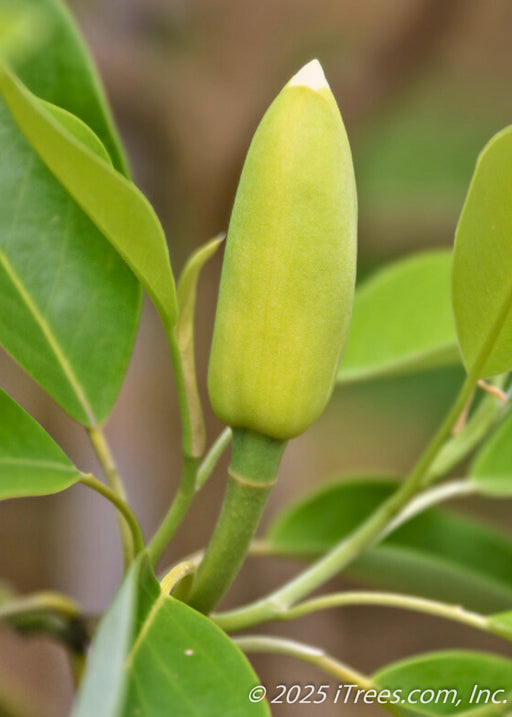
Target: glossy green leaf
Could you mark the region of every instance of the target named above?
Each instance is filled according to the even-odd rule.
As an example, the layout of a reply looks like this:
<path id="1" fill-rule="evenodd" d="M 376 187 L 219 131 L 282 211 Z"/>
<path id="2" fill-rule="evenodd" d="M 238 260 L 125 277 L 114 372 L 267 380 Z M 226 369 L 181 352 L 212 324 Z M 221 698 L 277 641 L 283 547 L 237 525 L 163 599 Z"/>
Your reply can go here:
<path id="1" fill-rule="evenodd" d="M 18 13 L 23 13 L 24 23 L 31 35 L 32 52 L 21 54 L 14 64 L 14 70 L 31 91 L 41 98 L 67 110 L 87 124 L 106 147 L 115 168 L 128 175 L 127 163 L 119 140 L 96 68 L 64 0 L 1 0 L 9 5 L 14 4 Z M 33 27 L 37 27 L 37 34 L 35 42 Z"/>
<path id="2" fill-rule="evenodd" d="M 479 378 L 491 377 L 512 369 L 512 127 L 508 127 L 493 137 L 480 154 L 456 232 L 452 279 L 453 303 L 459 341 L 466 370 Z"/>
<path id="3" fill-rule="evenodd" d="M 398 528 L 379 545 L 369 550 L 348 568 L 347 572 L 358 578 L 384 588 L 425 595 L 442 600 L 459 601 L 468 607 L 488 611 L 505 609 L 512 603 L 512 539 L 476 521 L 435 509 L 431 509 L 415 517 Z M 382 503 L 396 489 L 396 482 L 388 480 L 357 479 L 335 483 L 316 491 L 285 510 L 271 526 L 267 537 L 272 548 L 279 552 L 310 558 L 323 554 L 354 529 Z"/>
<path id="4" fill-rule="evenodd" d="M 131 352 L 139 317 L 140 287 L 125 264 L 97 229 L 50 173 L 29 146 L 0 97 L 0 263 L 0 343 L 53 397 L 72 417 L 88 426 L 106 420 L 118 393 Z M 104 156 L 106 146 L 113 163 L 123 169 L 124 164 L 96 74 L 66 9 L 61 0 L 16 0 L 17 9 L 28 9 L 45 31 L 43 44 L 31 59 L 16 63 L 17 69 L 38 95 L 74 113 L 97 131 L 96 151 Z M 85 136 L 94 137 L 94 133 L 86 127 L 79 140 L 87 143 Z M 54 108 L 62 123 L 66 111 Z"/>
<path id="5" fill-rule="evenodd" d="M 346 345 L 343 351 L 337 379 L 339 383 L 353 382 L 386 375 L 401 374 L 456 363 L 459 359 L 456 334 L 451 305 L 450 288 L 451 251 L 432 251 L 405 258 L 385 267 L 357 288 L 350 327 Z"/>
<path id="6" fill-rule="evenodd" d="M 509 710 L 508 699 L 512 690 L 512 661 L 501 656 L 475 651 L 449 650 L 440 652 L 429 653 L 402 660 L 379 670 L 372 678 L 381 688 L 396 692 L 389 701 L 404 708 L 410 706 L 415 713 L 427 715 L 483 715 L 482 709 L 486 704 L 490 707 L 489 715 L 500 715 Z"/>
<path id="7" fill-rule="evenodd" d="M 68 458 L 42 427 L 4 392 L 0 388 L 0 499 L 51 494 L 62 491 L 78 481 L 81 475 Z"/>
<path id="8" fill-rule="evenodd" d="M 177 304 L 174 280 L 164 233 L 156 214 L 143 194 L 128 180 L 100 158 L 68 131 L 22 83 L 4 67 L 0 72 L 0 90 L 16 122 L 33 148 L 57 179 L 124 259 L 141 282 L 156 306 L 167 330 L 177 321 Z"/>
<path id="9" fill-rule="evenodd" d="M 129 359 L 138 322 L 140 298 L 139 286 L 122 260 L 40 161 L 16 127 L 5 105 L 0 100 L 0 190 L 2 197 L 0 214 L 0 343 L 53 397 L 73 418 L 86 425 L 102 422 L 108 415 L 117 395 Z"/>
<path id="10" fill-rule="evenodd" d="M 179 309 L 179 315 L 175 333 L 183 369 L 183 381 L 187 397 L 187 402 L 189 413 L 189 427 L 183 426 L 183 430 L 189 433 L 185 438 L 184 443 L 189 445 L 191 455 L 198 457 L 204 452 L 205 436 L 203 413 L 197 386 L 194 347 L 194 323 L 197 285 L 200 273 L 203 267 L 216 252 L 225 237 L 223 235 L 215 238 L 197 250 L 190 258 L 185 266 L 178 282 L 177 293 Z"/>
<path id="11" fill-rule="evenodd" d="M 211 717 L 256 717 L 270 714 L 266 702 L 252 704 L 248 698 L 249 690 L 258 683 L 258 679 L 244 656 L 229 638 L 207 618 L 181 602 L 163 593 L 146 559 L 143 555 L 132 567 L 117 598 L 100 625 L 83 685 L 72 717 L 90 717 L 93 713 L 105 717 L 133 717 L 137 715 L 193 717 L 204 715 Z"/>
<path id="12" fill-rule="evenodd" d="M 62 108 L 43 100 L 39 100 L 42 107 L 47 110 L 61 126 L 74 136 L 76 140 L 84 145 L 98 157 L 111 166 L 111 160 L 106 149 L 100 140 L 89 127 L 79 118 Z"/>
<path id="13" fill-rule="evenodd" d="M 470 469 L 470 476 L 480 491 L 487 494 L 508 496 L 512 495 L 512 413 L 505 419 L 478 453 Z"/>

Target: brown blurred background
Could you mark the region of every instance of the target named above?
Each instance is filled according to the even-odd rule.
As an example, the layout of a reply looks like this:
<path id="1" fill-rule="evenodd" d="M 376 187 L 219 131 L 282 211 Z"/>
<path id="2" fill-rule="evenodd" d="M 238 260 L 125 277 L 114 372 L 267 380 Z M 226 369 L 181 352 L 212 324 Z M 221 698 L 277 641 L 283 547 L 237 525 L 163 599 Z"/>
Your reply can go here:
<path id="1" fill-rule="evenodd" d="M 261 115 L 288 78 L 309 59 L 319 57 L 344 116 L 353 150 L 360 204 L 359 278 L 396 256 L 430 246 L 449 245 L 478 152 L 492 134 L 512 120 L 512 4 L 506 0 L 314 0 L 73 0 L 71 5 L 97 61 L 140 186 L 154 204 L 166 228 L 174 269 L 178 273 L 191 251 L 226 226 L 244 154 Z M 289 446 L 266 520 L 289 500 L 337 474 L 405 473 L 448 405 L 461 372 L 456 369 L 337 390 L 325 415 L 313 428 Z M 58 497 L 0 503 L 0 574 L 22 592 L 38 589 L 59 589 L 77 598 L 89 612 L 101 611 L 113 596 L 120 577 L 120 547 L 111 506 L 79 486 Z M 176 488 L 180 467 L 178 414 L 165 339 L 154 309 L 146 302 L 132 363 L 107 431 L 132 501 L 146 534 L 150 536 Z M 264 629 L 321 646 L 361 671 L 371 671 L 387 661 L 421 651 L 457 646 L 503 649 L 496 640 L 433 619 L 375 609 L 338 611 Z M 4 683 L 23 701 L 39 705 L 32 715 L 60 717 L 69 713 L 71 686 L 63 651 L 44 640 L 23 641 L 3 629 L 0 633 L 0 692 Z M 97 468 L 84 434 L 1 352 L 2 385 L 57 439 L 82 469 Z M 224 485 L 225 461 L 198 499 L 167 556 L 168 563 L 203 546 L 211 532 Z M 222 428 L 207 406 L 205 379 L 220 264 L 219 256 L 204 270 L 197 307 L 197 357 L 200 386 L 205 399 L 209 440 Z M 298 566 L 252 559 L 225 604 L 246 601 L 292 574 Z M 289 659 L 264 658 L 253 661 L 264 683 L 329 682 L 329 678 Z M 509 507 L 486 504 L 486 514 L 506 527 Z M 310 706 L 276 707 L 275 715 L 313 714 Z M 373 707 L 345 707 L 346 715 L 373 715 Z M 313 713 L 334 716 L 337 708 L 321 705 Z M 482 507 L 466 502 L 460 509 L 482 513 Z"/>

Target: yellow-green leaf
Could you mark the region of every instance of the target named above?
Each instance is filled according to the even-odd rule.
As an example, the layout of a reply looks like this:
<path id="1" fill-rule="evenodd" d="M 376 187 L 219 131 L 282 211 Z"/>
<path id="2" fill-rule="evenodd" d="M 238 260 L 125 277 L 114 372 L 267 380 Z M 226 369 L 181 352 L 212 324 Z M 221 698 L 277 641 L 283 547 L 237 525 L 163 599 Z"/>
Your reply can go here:
<path id="1" fill-rule="evenodd" d="M 156 306 L 166 329 L 175 323 L 177 316 L 177 305 L 175 287 L 164 233 L 152 207 L 136 186 L 101 159 L 67 130 L 25 86 L 5 67 L 0 67 L 0 90 L 17 124 L 33 148 L 62 185 L 123 258 L 143 285 Z"/>
<path id="2" fill-rule="evenodd" d="M 337 380 L 341 384 L 371 379 L 382 376 L 403 374 L 459 362 L 459 354 L 451 303 L 450 288 L 451 252 L 446 250 L 419 253 L 399 260 L 385 267 L 356 288 L 353 310 L 346 345 L 342 354 Z"/>
<path id="3" fill-rule="evenodd" d="M 456 232 L 452 280 L 453 302 L 456 323 L 460 346 L 466 370 L 477 378 L 487 378 L 506 372 L 512 368 L 512 126 L 503 130 L 493 137 L 480 154 Z"/>

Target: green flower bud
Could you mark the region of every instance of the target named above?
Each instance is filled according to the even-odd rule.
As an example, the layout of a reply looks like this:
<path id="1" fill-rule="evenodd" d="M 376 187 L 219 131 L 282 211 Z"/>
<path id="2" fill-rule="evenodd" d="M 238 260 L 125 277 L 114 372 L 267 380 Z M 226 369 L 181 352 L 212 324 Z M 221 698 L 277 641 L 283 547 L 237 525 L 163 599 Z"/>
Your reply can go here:
<path id="1" fill-rule="evenodd" d="M 357 208 L 355 181 L 349 144 L 339 111 L 318 61 L 314 60 L 301 69 L 288 83 L 269 108 L 256 131 L 244 165 L 230 221 L 215 324 L 208 379 L 210 397 L 215 413 L 229 426 L 250 430 L 281 441 L 301 434 L 322 412 L 332 391 L 341 350 L 347 332 L 355 282 Z"/>

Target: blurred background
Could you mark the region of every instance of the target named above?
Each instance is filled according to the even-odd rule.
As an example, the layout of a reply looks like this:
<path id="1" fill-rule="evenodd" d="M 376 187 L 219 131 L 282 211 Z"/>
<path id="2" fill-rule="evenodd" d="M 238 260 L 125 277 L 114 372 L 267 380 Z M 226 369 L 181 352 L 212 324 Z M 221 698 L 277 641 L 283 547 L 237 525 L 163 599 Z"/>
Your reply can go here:
<path id="1" fill-rule="evenodd" d="M 73 0 L 70 4 L 96 60 L 130 157 L 136 181 L 153 203 L 165 227 L 176 274 L 194 249 L 226 227 L 245 152 L 263 112 L 291 75 L 310 58 L 319 57 L 341 109 L 353 150 L 360 209 L 358 281 L 391 259 L 426 247 L 449 246 L 478 152 L 494 132 L 511 122 L 512 114 L 512 4 L 506 0 L 341 0 L 96 0 Z M 266 522 L 291 498 L 340 475 L 405 474 L 449 404 L 462 374 L 455 369 L 337 389 L 323 418 L 303 436 L 290 444 L 265 518 Z M 109 505 L 80 486 L 56 497 L 0 503 L 0 575 L 21 592 L 51 588 L 69 593 L 91 613 L 105 609 L 121 578 L 121 557 L 115 518 Z M 154 309 L 146 302 L 130 370 L 106 431 L 146 535 L 151 535 L 174 493 L 180 471 L 179 420 L 165 338 Z M 455 646 L 501 650 L 501 642 L 457 626 L 390 610 L 350 608 L 264 629 L 324 647 L 334 656 L 364 672 L 412 653 Z M 0 691 L 5 683 L 16 699 L 41 717 L 60 717 L 70 713 L 71 682 L 63 650 L 42 639 L 24 640 L 0 630 Z M 85 435 L 5 354 L 0 353 L 1 385 L 45 426 L 82 469 L 98 470 Z M 212 531 L 223 490 L 227 460 L 223 461 L 189 514 L 162 566 L 202 547 Z M 205 379 L 221 260 L 219 255 L 203 272 L 197 306 L 197 362 L 210 442 L 222 429 L 206 403 Z M 251 559 L 224 604 L 241 604 L 296 572 L 297 564 Z M 264 684 L 330 681 L 303 664 L 267 656 L 253 660 Z M 487 503 L 482 507 L 466 500 L 459 509 L 482 514 L 506 528 L 510 507 Z M 275 715 L 311 714 L 311 706 L 276 707 Z M 345 715 L 373 715 L 373 708 L 349 706 Z M 337 709 L 323 704 L 314 714 L 332 715 Z"/>

